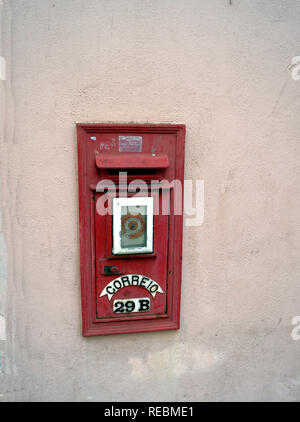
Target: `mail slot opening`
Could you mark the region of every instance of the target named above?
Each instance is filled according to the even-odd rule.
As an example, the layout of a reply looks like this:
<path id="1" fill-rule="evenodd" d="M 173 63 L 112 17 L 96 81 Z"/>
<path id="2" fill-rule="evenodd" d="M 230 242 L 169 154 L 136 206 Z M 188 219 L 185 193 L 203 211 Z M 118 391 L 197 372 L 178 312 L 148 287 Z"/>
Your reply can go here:
<path id="1" fill-rule="evenodd" d="M 127 175 L 132 176 L 152 175 L 154 175 L 158 172 L 157 171 L 156 169 L 132 169 L 124 168 L 122 169 L 110 169 L 108 170 L 108 174 L 112 176 L 118 176 L 120 172 L 121 173 L 127 173 Z"/>

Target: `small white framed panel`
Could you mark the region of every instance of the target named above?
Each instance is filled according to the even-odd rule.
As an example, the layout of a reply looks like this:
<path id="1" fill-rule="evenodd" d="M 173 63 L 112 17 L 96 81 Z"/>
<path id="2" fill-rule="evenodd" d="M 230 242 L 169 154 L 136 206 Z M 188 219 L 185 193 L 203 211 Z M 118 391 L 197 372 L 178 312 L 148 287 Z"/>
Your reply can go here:
<path id="1" fill-rule="evenodd" d="M 153 197 L 131 197 L 127 198 L 112 198 L 113 202 L 113 242 L 112 253 L 115 255 L 153 253 L 153 221 L 154 199 Z"/>

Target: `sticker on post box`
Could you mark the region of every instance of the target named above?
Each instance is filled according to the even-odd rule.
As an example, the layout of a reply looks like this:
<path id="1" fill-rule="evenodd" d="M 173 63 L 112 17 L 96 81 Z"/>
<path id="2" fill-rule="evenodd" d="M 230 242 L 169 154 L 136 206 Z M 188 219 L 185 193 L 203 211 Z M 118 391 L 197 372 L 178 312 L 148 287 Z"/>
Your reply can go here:
<path id="1" fill-rule="evenodd" d="M 163 291 L 157 282 L 143 275 L 133 274 L 128 274 L 130 275 L 121 276 L 111 281 L 101 292 L 100 297 L 107 295 L 109 300 L 110 300 L 115 293 L 119 290 L 126 287 L 132 286 L 136 286 L 144 288 L 149 291 L 154 299 L 157 293 L 163 293 Z"/>
<path id="2" fill-rule="evenodd" d="M 142 152 L 142 136 L 119 136 L 119 152 Z"/>
<path id="3" fill-rule="evenodd" d="M 131 299 L 119 299 L 114 301 L 113 304 L 113 312 L 116 313 L 129 313 L 146 312 L 150 310 L 150 299 L 148 298 L 133 298 Z"/>

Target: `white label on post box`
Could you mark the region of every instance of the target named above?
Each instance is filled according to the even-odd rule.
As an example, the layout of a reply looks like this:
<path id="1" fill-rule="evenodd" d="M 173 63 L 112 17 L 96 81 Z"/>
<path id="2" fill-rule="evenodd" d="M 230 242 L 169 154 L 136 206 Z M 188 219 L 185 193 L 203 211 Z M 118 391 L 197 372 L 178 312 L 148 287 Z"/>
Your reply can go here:
<path id="1" fill-rule="evenodd" d="M 131 286 L 138 286 L 144 288 L 149 291 L 154 299 L 157 293 L 163 293 L 163 291 L 159 284 L 150 278 L 143 275 L 133 274 L 129 274 L 127 275 L 121 276 L 113 280 L 108 284 L 106 286 L 102 291 L 99 297 L 103 297 L 107 294 L 109 301 L 115 293 L 122 288 L 125 288 Z"/>
<path id="2" fill-rule="evenodd" d="M 134 254 L 153 253 L 153 221 L 154 201 L 153 197 L 132 197 L 128 198 L 113 198 L 113 241 L 112 254 L 117 255 Z"/>
<path id="3" fill-rule="evenodd" d="M 131 313 L 142 312 L 146 312 L 150 310 L 150 299 L 148 298 L 134 298 L 130 299 L 119 299 L 114 301 L 113 304 L 113 312 L 116 313 Z"/>

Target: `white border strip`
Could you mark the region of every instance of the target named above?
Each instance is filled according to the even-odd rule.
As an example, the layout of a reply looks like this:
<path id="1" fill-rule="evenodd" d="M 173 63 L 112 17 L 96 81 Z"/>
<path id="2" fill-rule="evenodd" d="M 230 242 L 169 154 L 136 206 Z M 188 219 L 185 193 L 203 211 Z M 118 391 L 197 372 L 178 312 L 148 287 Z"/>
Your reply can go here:
<path id="1" fill-rule="evenodd" d="M 153 253 L 153 221 L 154 197 L 134 197 L 132 198 L 112 198 L 113 202 L 113 244 L 112 253 L 116 255 L 130 254 Z M 145 205 L 147 208 L 147 246 L 131 248 L 125 248 L 121 247 L 121 206 L 138 206 L 140 205 Z"/>

